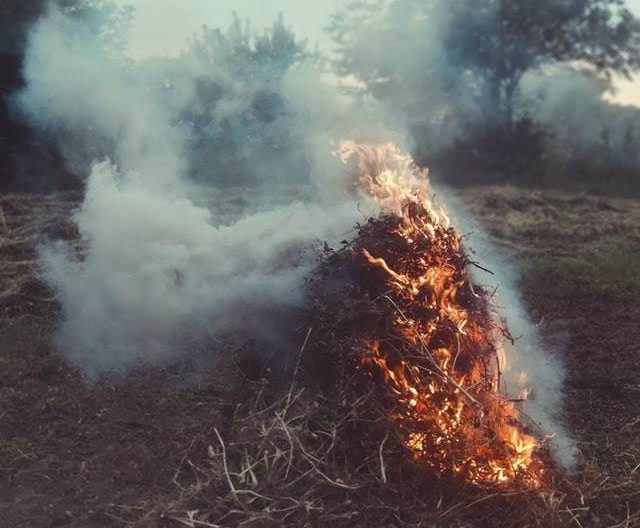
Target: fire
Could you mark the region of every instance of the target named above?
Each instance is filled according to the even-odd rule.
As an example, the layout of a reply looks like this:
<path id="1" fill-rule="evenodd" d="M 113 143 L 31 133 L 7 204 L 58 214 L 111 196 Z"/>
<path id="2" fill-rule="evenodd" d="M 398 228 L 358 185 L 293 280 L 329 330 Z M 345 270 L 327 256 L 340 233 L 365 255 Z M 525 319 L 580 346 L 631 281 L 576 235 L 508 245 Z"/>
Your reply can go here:
<path id="1" fill-rule="evenodd" d="M 361 361 L 374 376 L 381 376 L 391 401 L 391 417 L 403 442 L 418 462 L 439 473 L 455 475 L 476 483 L 503 483 L 518 480 L 537 485 L 542 471 L 535 458 L 539 442 L 523 428 L 516 402 L 507 399 L 501 391 L 501 371 L 508 361 L 500 342 L 508 332 L 497 325 L 492 317 L 488 292 L 472 283 L 468 270 L 469 262 L 460 237 L 443 210 L 434 204 L 426 173 L 393 145 L 362 145 L 346 140 L 340 145 L 339 154 L 344 162 L 356 157 L 358 168 L 357 186 L 375 201 L 382 210 L 382 217 L 361 228 L 356 250 L 367 279 L 368 295 L 385 306 L 388 317 L 380 334 L 364 340 Z"/>

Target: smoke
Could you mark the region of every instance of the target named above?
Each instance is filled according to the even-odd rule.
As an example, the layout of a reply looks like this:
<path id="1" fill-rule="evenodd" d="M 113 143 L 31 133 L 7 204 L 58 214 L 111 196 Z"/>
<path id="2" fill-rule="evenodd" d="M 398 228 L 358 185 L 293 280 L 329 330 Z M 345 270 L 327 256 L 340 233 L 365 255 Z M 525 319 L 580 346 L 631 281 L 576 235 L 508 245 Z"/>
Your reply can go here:
<path id="1" fill-rule="evenodd" d="M 108 47 L 90 22 L 53 10 L 33 28 L 25 68 L 28 87 L 19 97 L 24 112 L 43 129 L 59 134 L 71 164 L 88 172 L 85 199 L 75 218 L 85 244 L 81 257 L 63 243 L 41 249 L 46 276 L 61 298 L 65 318 L 60 334 L 60 346 L 90 375 L 106 370 L 123 370 L 141 362 L 160 363 L 179 354 L 193 342 L 229 331 L 264 332 L 270 315 L 301 308 L 304 298 L 304 280 L 314 265 L 314 248 L 326 240 L 329 245 L 346 237 L 358 214 L 340 163 L 330 154 L 332 135 L 357 131 L 364 113 L 352 111 L 322 80 L 320 73 L 304 64 L 283 72 L 278 82 L 269 77 L 259 88 L 237 77 L 227 60 L 207 64 L 192 57 L 181 65 L 171 60 L 150 61 L 141 65 L 131 64 Z M 271 152 L 267 169 L 258 154 L 265 146 L 238 145 L 237 152 L 227 153 L 227 165 L 210 158 L 207 168 L 200 163 L 193 125 L 180 118 L 196 101 L 198 90 L 215 82 L 224 84 L 223 96 L 202 111 L 212 112 L 211 125 L 229 127 L 228 115 L 234 120 L 255 102 L 255 94 L 270 89 L 287 107 L 286 120 L 300 157 L 310 166 L 306 173 L 292 170 L 289 144 L 281 153 Z M 246 143 L 267 142 L 259 127 L 276 136 L 282 125 L 275 119 L 246 125 L 243 131 L 255 134 Z M 236 156 L 238 167 L 254 169 L 253 178 L 238 181 L 260 181 L 260 185 L 221 191 L 237 182 L 232 155 Z M 299 182 L 306 182 L 311 190 L 300 191 Z M 374 126 L 368 133 L 372 140 L 377 133 Z"/>
<path id="2" fill-rule="evenodd" d="M 574 160 L 581 160 L 596 168 L 610 168 L 614 163 L 630 169 L 639 166 L 638 148 L 640 139 L 640 114 L 636 109 L 610 103 L 611 92 L 609 83 L 595 76 L 590 71 L 580 71 L 567 64 L 547 67 L 540 71 L 528 74 L 521 81 L 519 105 L 533 113 L 538 123 L 551 132 L 549 156 L 557 167 Z"/>
<path id="3" fill-rule="evenodd" d="M 395 88 L 387 105 L 378 98 L 349 96 L 338 90 L 317 59 L 305 53 L 280 20 L 260 39 L 235 23 L 227 33 L 206 29 L 182 57 L 129 61 L 120 46 L 123 37 L 103 29 L 116 14 L 109 8 L 89 16 L 74 16 L 54 8 L 34 26 L 30 36 L 24 72 L 27 85 L 17 99 L 24 115 L 45 134 L 57 137 L 70 166 L 86 177 L 86 196 L 75 216 L 83 241 L 79 249 L 60 242 L 40 249 L 45 276 L 60 298 L 64 316 L 59 335 L 59 347 L 91 377 L 105 371 L 124 371 L 141 363 L 160 364 L 189 352 L 195 343 L 204 343 L 226 332 L 277 338 L 273 327 L 280 314 L 300 311 L 305 301 L 304 279 L 313 271 L 318 248 L 350 237 L 354 223 L 361 218 L 356 204 L 366 199 L 352 192 L 347 170 L 331 153 L 336 141 L 347 136 L 359 141 L 410 143 L 404 131 L 417 125 L 405 116 L 440 112 L 439 132 L 452 129 L 444 110 L 446 84 L 433 85 L 431 71 L 446 66 L 437 52 L 424 72 L 415 49 L 406 47 L 424 33 L 425 17 L 416 17 L 411 36 L 392 45 L 376 36 L 363 62 L 380 55 L 421 77 L 421 83 Z M 536 392 L 529 408 L 545 431 L 558 431 L 558 446 L 569 444 L 554 413 L 561 396 L 562 371 L 545 352 L 536 331 L 526 317 L 510 277 L 500 279 L 503 304 L 509 308 L 508 322 L 514 334 L 523 336 L 514 351 L 513 374 L 525 369 Z M 495 269 L 506 269 L 488 243 L 481 243 L 480 259 Z M 441 49 L 438 33 L 428 33 L 421 47 Z"/>
<path id="4" fill-rule="evenodd" d="M 425 146 L 431 151 L 437 151 L 452 143 L 465 124 L 480 118 L 474 87 L 458 82 L 464 74 L 461 67 L 450 60 L 447 48 L 447 34 L 454 21 L 453 13 L 448 1 L 424 2 L 397 2 L 381 1 L 375 10 L 365 3 L 351 6 L 337 16 L 333 32 L 339 43 L 338 50 L 342 58 L 337 64 L 343 73 L 355 76 L 365 89 L 390 106 L 396 115 L 402 115 L 407 128 L 412 132 L 417 148 Z"/>
<path id="5" fill-rule="evenodd" d="M 516 400 L 525 399 L 519 405 L 527 418 L 533 421 L 538 431 L 551 436 L 550 443 L 554 457 L 565 467 L 570 468 L 574 465 L 578 451 L 576 445 L 564 423 L 563 408 L 563 387 L 565 375 L 565 368 L 558 350 L 551 349 L 544 341 L 538 327 L 531 322 L 518 291 L 518 276 L 513 258 L 490 241 L 479 224 L 470 216 L 463 200 L 452 189 L 438 188 L 438 195 L 451 213 L 452 222 L 460 232 L 467 234 L 466 246 L 473 251 L 473 257 L 493 274 L 477 269 L 471 270 L 477 283 L 496 288 L 495 303 L 498 307 L 496 316 L 500 325 L 505 325 L 514 339 L 513 343 L 508 340 L 503 341 L 505 358 L 500 359 L 503 389 L 507 395 Z"/>

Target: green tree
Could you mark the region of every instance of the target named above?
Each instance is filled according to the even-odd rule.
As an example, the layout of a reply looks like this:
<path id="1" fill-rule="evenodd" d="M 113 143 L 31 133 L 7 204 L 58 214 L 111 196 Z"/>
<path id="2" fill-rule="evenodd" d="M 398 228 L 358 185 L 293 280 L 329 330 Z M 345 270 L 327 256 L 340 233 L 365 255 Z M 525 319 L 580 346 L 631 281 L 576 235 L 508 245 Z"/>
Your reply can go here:
<path id="1" fill-rule="evenodd" d="M 640 26 L 638 21 L 620 0 L 538 0 L 534 2 L 526 0 L 472 0 L 465 2 L 452 2 L 453 20 L 446 42 L 452 58 L 475 77 L 488 98 L 490 108 L 497 110 L 497 116 L 511 128 L 514 122 L 514 100 L 523 75 L 532 70 L 556 61 L 581 63 L 589 66 L 606 78 L 616 73 L 629 77 L 640 65 Z"/>
<path id="2" fill-rule="evenodd" d="M 307 52 L 305 42 L 297 38 L 281 16 L 262 32 L 255 31 L 235 15 L 231 25 L 225 29 L 204 27 L 192 40 L 191 46 L 176 62 L 176 72 L 170 85 L 178 88 L 185 77 L 179 70 L 192 64 L 192 71 L 200 72 L 196 77 L 193 92 L 180 110 L 180 122 L 189 132 L 192 176 L 200 179 L 218 177 L 220 184 L 237 182 L 250 183 L 261 180 L 273 184 L 285 174 L 308 174 L 308 168 L 301 139 L 297 135 L 298 117 L 288 103 L 283 84 L 286 74 L 294 68 L 315 60 L 315 54 Z"/>
<path id="3" fill-rule="evenodd" d="M 390 0 L 373 2 L 360 2 L 348 11 L 335 16 L 330 29 L 337 43 L 339 69 L 343 74 L 355 76 L 375 93 L 386 95 L 407 93 L 401 87 L 415 85 L 417 91 L 428 82 L 438 82 L 440 91 L 449 94 L 459 102 L 472 101 L 483 116 L 483 125 L 490 119 L 512 129 L 515 123 L 514 103 L 523 75 L 557 61 L 579 64 L 590 68 L 605 78 L 617 73 L 628 77 L 640 67 L 640 22 L 620 0 Z M 412 54 L 422 55 L 416 64 Z M 367 52 L 367 48 L 378 50 L 374 53 Z M 404 50 L 404 58 L 397 53 Z"/>

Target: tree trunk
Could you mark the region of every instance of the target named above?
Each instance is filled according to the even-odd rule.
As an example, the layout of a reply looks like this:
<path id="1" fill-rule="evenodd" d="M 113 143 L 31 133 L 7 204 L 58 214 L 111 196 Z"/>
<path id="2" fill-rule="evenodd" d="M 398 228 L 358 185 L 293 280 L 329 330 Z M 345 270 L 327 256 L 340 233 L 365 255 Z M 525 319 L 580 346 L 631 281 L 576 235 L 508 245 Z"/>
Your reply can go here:
<path id="1" fill-rule="evenodd" d="M 509 133 L 513 133 L 515 126 L 515 100 L 522 75 L 520 72 L 514 72 L 511 77 L 505 80 L 504 85 L 504 91 L 502 95 L 503 99 L 502 101 L 504 122 L 505 128 Z"/>

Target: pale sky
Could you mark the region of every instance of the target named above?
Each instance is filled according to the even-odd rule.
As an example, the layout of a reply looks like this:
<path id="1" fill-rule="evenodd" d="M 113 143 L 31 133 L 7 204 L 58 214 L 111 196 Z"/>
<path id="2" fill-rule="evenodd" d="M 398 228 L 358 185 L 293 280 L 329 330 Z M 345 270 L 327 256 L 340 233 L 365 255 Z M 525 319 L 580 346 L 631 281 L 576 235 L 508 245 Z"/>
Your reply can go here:
<path id="1" fill-rule="evenodd" d="M 317 43 L 322 49 L 329 49 L 331 45 L 330 39 L 322 29 L 329 23 L 329 15 L 351 0 L 116 0 L 121 4 L 127 4 L 135 7 L 137 14 L 136 20 L 144 20 L 146 23 L 134 23 L 131 38 L 131 51 L 134 56 L 141 56 L 160 53 L 172 53 L 182 48 L 189 37 L 196 33 L 204 24 L 213 27 L 228 27 L 234 11 L 243 19 L 250 19 L 252 26 L 258 30 L 274 21 L 280 12 L 284 13 L 286 24 L 293 28 L 297 37 L 308 40 L 309 47 L 313 49 Z M 158 33 L 157 28 L 165 30 Z"/>
<path id="2" fill-rule="evenodd" d="M 204 25 L 212 27 L 226 27 L 232 19 L 232 14 L 235 10 L 241 18 L 251 20 L 253 26 L 257 29 L 269 24 L 277 17 L 280 12 L 284 13 L 286 23 L 292 27 L 299 38 L 306 38 L 310 47 L 314 48 L 316 44 L 326 51 L 331 48 L 331 42 L 323 29 L 328 23 L 330 14 L 351 0 L 116 0 L 122 4 L 127 4 L 135 7 L 137 14 L 136 20 L 144 20 L 145 23 L 134 22 L 131 38 L 131 53 L 138 57 L 153 54 L 171 54 L 181 49 L 189 38 Z M 632 81 L 619 81 L 618 86 L 618 93 L 615 99 L 622 103 L 640 105 L 640 79 Z M 627 0 L 627 5 L 640 15 L 640 0 Z"/>
<path id="3" fill-rule="evenodd" d="M 615 100 L 625 104 L 633 104 L 640 107 L 640 78 L 633 81 L 629 81 L 623 80 L 618 83 L 618 92 L 615 98 Z M 627 5 L 640 17 L 640 0 L 627 0 Z"/>

